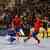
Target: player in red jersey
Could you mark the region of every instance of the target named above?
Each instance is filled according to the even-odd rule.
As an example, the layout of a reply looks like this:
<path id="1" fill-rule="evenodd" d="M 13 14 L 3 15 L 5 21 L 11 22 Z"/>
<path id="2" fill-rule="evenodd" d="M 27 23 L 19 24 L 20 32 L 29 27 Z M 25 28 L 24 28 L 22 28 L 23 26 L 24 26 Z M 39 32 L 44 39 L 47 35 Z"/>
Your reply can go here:
<path id="1" fill-rule="evenodd" d="M 35 32 L 35 36 L 33 33 L 33 36 L 38 42 L 39 45 L 40 41 L 37 37 L 36 35 L 38 35 L 40 27 L 42 26 L 42 22 L 40 18 L 38 17 L 37 16 L 34 24 Z"/>
<path id="2" fill-rule="evenodd" d="M 37 40 L 39 45 L 40 41 L 37 36 L 37 35 L 39 32 L 40 27 L 42 26 L 42 22 L 39 17 L 36 17 L 35 22 L 32 24 L 34 24 L 32 28 L 31 29 L 30 33 L 28 37 L 25 41 L 28 41 L 26 40 L 30 39 L 31 36 L 30 36 L 32 33 L 32 37 L 36 40 Z"/>
<path id="3" fill-rule="evenodd" d="M 21 18 L 21 17 L 16 15 L 15 17 L 14 15 L 13 21 L 16 32 L 17 41 L 18 39 L 19 41 L 19 36 L 21 27 L 23 22 Z"/>

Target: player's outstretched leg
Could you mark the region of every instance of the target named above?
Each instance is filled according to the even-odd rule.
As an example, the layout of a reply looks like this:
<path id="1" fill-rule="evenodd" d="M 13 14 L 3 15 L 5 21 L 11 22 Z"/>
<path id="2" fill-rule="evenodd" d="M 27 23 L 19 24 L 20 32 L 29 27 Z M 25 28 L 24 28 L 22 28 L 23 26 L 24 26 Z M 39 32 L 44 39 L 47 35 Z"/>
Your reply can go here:
<path id="1" fill-rule="evenodd" d="M 37 36 L 38 32 L 34 32 L 33 31 L 32 36 L 36 41 L 37 39 L 38 44 L 40 44 L 40 41 Z"/>
<path id="2" fill-rule="evenodd" d="M 19 32 L 17 32 L 16 35 L 16 40 L 19 40 Z"/>
<path id="3" fill-rule="evenodd" d="M 30 32 L 26 40 L 25 38 L 24 41 L 25 42 L 31 38 Z"/>

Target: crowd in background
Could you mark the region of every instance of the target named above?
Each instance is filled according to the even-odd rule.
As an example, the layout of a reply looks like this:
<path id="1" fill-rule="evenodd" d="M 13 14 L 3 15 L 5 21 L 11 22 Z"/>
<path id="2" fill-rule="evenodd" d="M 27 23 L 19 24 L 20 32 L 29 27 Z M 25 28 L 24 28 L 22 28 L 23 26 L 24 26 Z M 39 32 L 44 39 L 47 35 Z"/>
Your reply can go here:
<path id="1" fill-rule="evenodd" d="M 36 18 L 39 18 L 41 20 L 39 21 L 43 21 L 39 23 L 43 23 L 43 27 L 47 30 L 48 27 L 50 27 L 50 17 L 46 16 L 44 16 L 37 14 L 39 15 L 36 14 L 35 16 L 29 15 L 23 15 L 17 14 L 15 11 L 17 9 L 13 9 L 15 10 L 13 11 L 9 11 L 9 9 L 5 10 L 4 12 L 0 13 L 0 26 L 3 26 L 1 25 L 6 26 L 7 30 L 9 27 L 12 27 L 12 21 L 15 26 L 16 24 L 17 23 L 14 23 L 18 21 L 18 22 L 17 28 L 18 26 L 22 27 L 23 30 L 26 35 L 28 35 L 29 31 L 30 33 L 30 27 L 31 29 L 34 25 L 35 23 L 37 27 L 38 24 L 36 24 Z M 14 18 L 16 21 L 14 22 Z M 20 21 L 22 23 L 19 24 Z M 18 18 L 16 18 L 17 16 Z M 19 21 L 17 20 L 19 19 Z"/>
<path id="2" fill-rule="evenodd" d="M 32 28 L 35 24 L 36 26 L 35 22 L 36 24 L 36 20 L 37 16 L 40 20 L 41 22 L 42 20 L 41 24 L 43 21 L 43 26 L 47 31 L 47 27 L 50 27 L 50 18 L 47 13 L 47 7 L 48 3 L 47 5 L 47 0 L 42 1 L 44 0 L 35 0 L 37 1 L 33 0 L 28 0 L 30 1 L 26 0 L 9 0 L 11 1 L 7 0 L 7 2 L 5 1 L 1 1 L 4 3 L 0 4 L 0 27 L 5 27 L 4 26 L 8 29 L 10 27 L 12 26 L 10 25 L 16 24 L 15 25 L 17 24 L 14 22 L 14 18 L 17 22 L 18 19 L 15 19 L 16 16 L 20 17 L 21 21 L 21 26 L 25 34 L 28 34 L 30 32 L 30 28 Z M 1 28 L 0 29 L 1 32 Z M 18 22 L 18 24 L 19 24 L 19 23 Z M 38 24 L 37 23 L 37 25 L 38 25 Z M 18 26 L 17 25 L 17 27 L 18 27 Z M 13 23 L 13 24 L 12 24 L 12 23 Z"/>

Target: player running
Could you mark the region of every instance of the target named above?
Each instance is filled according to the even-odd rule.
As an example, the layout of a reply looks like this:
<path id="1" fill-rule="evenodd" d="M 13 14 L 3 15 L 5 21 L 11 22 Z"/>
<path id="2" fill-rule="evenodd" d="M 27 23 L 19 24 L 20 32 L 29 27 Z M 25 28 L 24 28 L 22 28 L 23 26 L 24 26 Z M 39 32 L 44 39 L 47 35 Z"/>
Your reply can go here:
<path id="1" fill-rule="evenodd" d="M 41 26 L 42 22 L 39 17 L 36 17 L 36 19 L 34 23 L 34 25 L 31 29 L 30 33 L 27 39 L 23 40 L 26 41 L 29 39 L 30 39 L 31 36 L 30 36 L 32 33 L 32 37 L 36 40 L 37 40 L 38 44 L 40 44 L 40 41 L 37 36 L 39 34 L 39 30 Z"/>
<path id="2" fill-rule="evenodd" d="M 19 40 L 20 35 L 23 34 L 24 35 L 22 28 L 22 26 L 23 22 L 20 16 L 16 15 L 13 19 L 14 26 L 16 31 L 16 40 Z"/>

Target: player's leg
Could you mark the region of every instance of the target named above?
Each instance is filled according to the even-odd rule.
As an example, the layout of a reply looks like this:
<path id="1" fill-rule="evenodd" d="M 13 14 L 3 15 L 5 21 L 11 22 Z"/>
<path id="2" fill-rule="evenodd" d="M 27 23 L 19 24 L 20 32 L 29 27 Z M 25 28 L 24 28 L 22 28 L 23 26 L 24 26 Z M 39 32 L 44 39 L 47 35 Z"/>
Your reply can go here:
<path id="1" fill-rule="evenodd" d="M 19 40 L 19 32 L 16 32 L 16 40 Z"/>
<path id="2" fill-rule="evenodd" d="M 32 35 L 33 38 L 35 38 L 35 41 L 36 39 L 39 45 L 40 41 L 37 36 L 38 32 L 33 32 Z"/>
<path id="3" fill-rule="evenodd" d="M 19 39 L 20 34 L 19 36 L 20 33 L 20 28 L 16 28 L 16 40 L 20 40 Z"/>
<path id="4" fill-rule="evenodd" d="M 31 38 L 31 34 L 29 32 L 27 39 L 24 39 L 24 43 L 25 42 Z"/>

